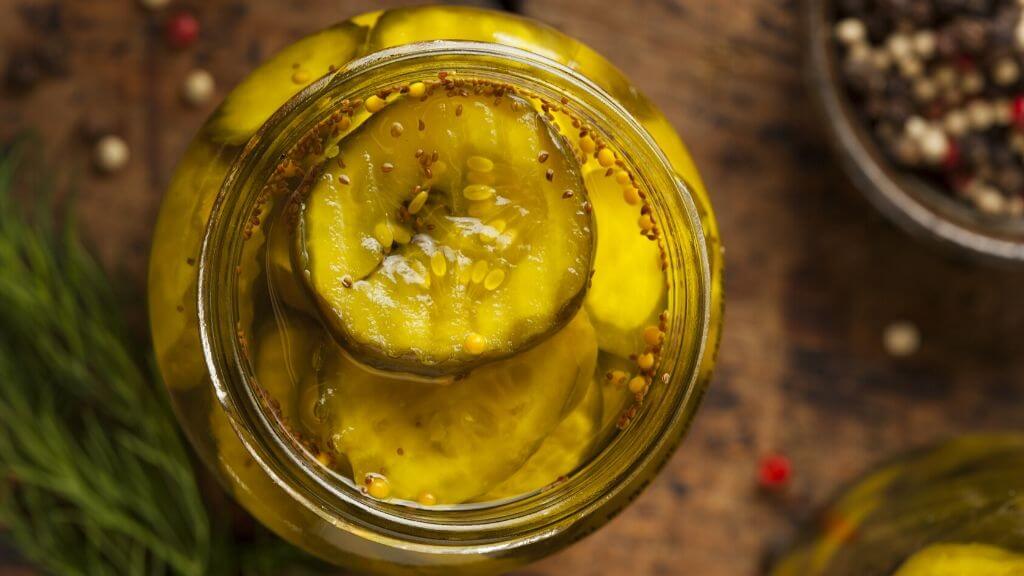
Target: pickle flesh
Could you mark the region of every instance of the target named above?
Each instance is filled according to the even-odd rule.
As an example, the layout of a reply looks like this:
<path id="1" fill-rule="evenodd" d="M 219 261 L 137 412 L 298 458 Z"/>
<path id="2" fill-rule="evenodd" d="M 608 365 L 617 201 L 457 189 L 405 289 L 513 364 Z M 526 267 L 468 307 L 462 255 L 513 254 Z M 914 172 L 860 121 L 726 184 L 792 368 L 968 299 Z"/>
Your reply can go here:
<path id="1" fill-rule="evenodd" d="M 357 483 L 376 474 L 387 479 L 391 497 L 415 502 L 430 494 L 431 503 L 448 504 L 462 503 L 485 494 L 519 470 L 572 409 L 572 404 L 591 384 L 596 363 L 596 335 L 583 311 L 571 323 L 540 345 L 510 359 L 492 363 L 445 387 L 373 374 L 355 364 L 338 349 L 327 357 L 323 375 L 325 442 L 350 462 Z"/>
<path id="2" fill-rule="evenodd" d="M 452 97 L 440 95 L 417 98 L 401 96 L 340 141 L 338 157 L 325 163 L 323 174 L 305 199 L 299 226 L 297 248 L 307 284 L 331 333 L 356 360 L 375 369 L 427 377 L 453 377 L 529 348 L 568 322 L 580 307 L 587 288 L 595 243 L 595 229 L 577 160 L 565 142 L 527 100 L 507 94 L 496 104 L 493 97 L 474 94 Z"/>

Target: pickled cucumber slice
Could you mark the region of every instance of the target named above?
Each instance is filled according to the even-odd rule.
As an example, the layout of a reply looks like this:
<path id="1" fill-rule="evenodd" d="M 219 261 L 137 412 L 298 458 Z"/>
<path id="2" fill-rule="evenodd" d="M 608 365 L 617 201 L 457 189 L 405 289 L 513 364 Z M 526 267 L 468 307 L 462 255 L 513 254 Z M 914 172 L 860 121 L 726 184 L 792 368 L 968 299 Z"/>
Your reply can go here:
<path id="1" fill-rule="evenodd" d="M 395 46 L 441 39 L 486 42 L 511 46 L 532 52 L 566 64 L 570 63 L 578 43 L 553 28 L 512 14 L 469 7 L 443 6 L 424 6 L 389 10 L 380 17 L 370 34 L 368 45 L 371 52 Z"/>
<path id="2" fill-rule="evenodd" d="M 206 128 L 215 141 L 232 144 L 241 144 L 247 140 L 285 103 L 313 81 L 331 72 L 334 66 L 338 68 L 355 58 L 366 37 L 366 29 L 351 22 L 343 22 L 320 32 L 304 38 L 280 51 L 254 71 L 230 93 L 211 119 Z"/>
<path id="3" fill-rule="evenodd" d="M 371 373 L 352 362 L 340 351 L 328 358 L 323 377 L 325 425 L 330 435 L 325 442 L 349 459 L 356 482 L 376 473 L 386 478 L 392 497 L 416 501 L 428 494 L 439 504 L 461 503 L 488 492 L 521 467 L 562 420 L 578 390 L 588 388 L 593 378 L 597 352 L 596 335 L 583 311 L 570 324 L 542 344 L 514 358 L 483 367 L 448 386 L 435 386 L 413 381 L 393 379 Z"/>
<path id="4" fill-rule="evenodd" d="M 255 367 L 257 382 L 280 411 L 280 416 L 290 422 L 298 422 L 300 417 L 298 408 L 300 383 L 315 377 L 315 352 L 320 343 L 321 330 L 314 324 L 299 317 L 292 317 L 284 324 L 271 323 L 263 328 L 259 333 Z"/>
<path id="5" fill-rule="evenodd" d="M 339 144 L 341 162 L 327 161 L 324 173 L 305 201 L 298 236 L 304 277 L 332 333 L 357 361 L 378 369 L 430 377 L 454 376 L 520 351 L 540 341 L 574 316 L 586 291 L 595 242 L 593 219 L 576 159 L 561 138 L 526 100 L 507 94 L 496 103 L 493 96 L 475 95 L 448 97 L 439 89 L 437 95 L 423 98 L 402 97 L 375 114 Z"/>
<path id="6" fill-rule="evenodd" d="M 513 475 L 482 497 L 481 501 L 498 500 L 527 494 L 544 487 L 567 475 L 583 463 L 593 449 L 598 438 L 603 416 L 603 401 L 600 381 L 595 377 L 586 389 L 586 393 L 579 404 L 565 418 L 543 442 L 537 452 Z"/>
<path id="7" fill-rule="evenodd" d="M 998 547 L 980 544 L 937 544 L 928 547 L 910 557 L 893 576 L 1017 576 L 1024 575 L 1024 555 L 1016 554 Z"/>
<path id="8" fill-rule="evenodd" d="M 269 289 L 272 293 L 273 300 L 281 302 L 294 310 L 306 313 L 312 316 L 316 316 L 316 308 L 295 272 L 293 238 L 291 231 L 285 218 L 280 218 L 271 226 L 267 243 L 266 264 L 267 273 L 269 278 Z"/>
<path id="9" fill-rule="evenodd" d="M 661 257 L 656 243 L 641 235 L 637 222 L 640 215 L 639 209 L 624 201 L 623 188 L 614 178 L 605 176 L 604 168 L 591 168 L 586 172 L 586 183 L 596 214 L 600 237 L 595 258 L 593 281 L 584 304 L 596 328 L 601 349 L 625 357 L 643 348 L 642 329 L 653 321 L 663 307 L 666 290 L 665 277 L 661 269 Z M 628 281 L 620 281 L 623 274 L 629 274 Z"/>

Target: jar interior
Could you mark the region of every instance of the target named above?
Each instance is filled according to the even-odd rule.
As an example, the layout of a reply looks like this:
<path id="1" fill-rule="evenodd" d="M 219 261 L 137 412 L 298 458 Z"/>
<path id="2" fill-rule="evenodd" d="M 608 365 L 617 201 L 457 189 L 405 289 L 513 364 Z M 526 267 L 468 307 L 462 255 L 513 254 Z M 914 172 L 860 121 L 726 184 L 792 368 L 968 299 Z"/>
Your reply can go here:
<path id="1" fill-rule="evenodd" d="M 433 42 L 388 50 L 367 57 L 310 86 L 277 113 L 248 144 L 242 156 L 231 169 L 214 210 L 200 262 L 200 318 L 204 346 L 218 396 L 256 460 L 300 502 L 324 516 L 410 541 L 477 541 L 527 539 L 541 527 L 571 522 L 572 516 L 597 507 L 624 490 L 651 466 L 659 467 L 691 417 L 703 391 L 698 385 L 698 373 L 708 333 L 710 281 L 704 234 L 685 183 L 678 179 L 645 131 L 598 87 L 558 64 L 512 48 L 465 42 Z M 668 312 L 660 321 L 664 339 L 641 396 L 625 397 L 611 428 L 603 421 L 606 437 L 595 436 L 593 452 L 551 481 L 505 497 L 442 504 L 371 498 L 373 488 L 342 467 L 324 466 L 324 450 L 282 417 L 282 403 L 260 377 L 260 331 L 279 330 L 269 339 L 284 344 L 275 363 L 282 364 L 289 348 L 304 349 L 300 338 L 281 337 L 281 328 L 300 323 L 286 311 L 293 285 L 259 279 L 274 265 L 273 226 L 286 215 L 286 203 L 266 190 L 284 157 L 348 102 L 367 99 L 388 88 L 450 75 L 518 87 L 559 108 L 569 117 L 561 121 L 590 127 L 594 138 L 607 142 L 640 191 L 646 191 L 648 211 L 663 240 L 659 275 L 665 287 L 655 307 Z M 626 352 L 599 359 L 590 382 L 597 387 L 614 385 L 628 391 L 630 383 L 603 376 L 639 360 Z M 603 290 L 614 293 L 616 277 L 628 276 L 630 270 L 612 269 Z M 598 186 L 615 175 L 600 167 L 590 174 Z M 626 306 L 631 298 L 629 281 L 618 282 Z M 286 386 L 302 385 L 289 368 Z M 660 322 L 658 311 L 639 328 Z M 600 251 L 600 217 L 596 226 Z M 301 407 L 292 420 L 302 420 Z"/>

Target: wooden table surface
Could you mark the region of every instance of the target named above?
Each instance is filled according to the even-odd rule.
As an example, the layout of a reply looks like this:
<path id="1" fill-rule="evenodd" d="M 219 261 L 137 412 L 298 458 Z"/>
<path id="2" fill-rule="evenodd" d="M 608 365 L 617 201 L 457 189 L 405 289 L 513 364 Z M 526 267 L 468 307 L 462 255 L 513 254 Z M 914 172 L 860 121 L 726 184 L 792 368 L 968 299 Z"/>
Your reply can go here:
<path id="1" fill-rule="evenodd" d="M 874 461 L 906 448 L 965 431 L 1007 428 L 1019 423 L 1024 397 L 1024 271 L 993 268 L 951 258 L 914 241 L 882 219 L 850 185 L 827 150 L 802 77 L 800 3 L 795 0 L 528 0 L 501 3 L 580 37 L 621 67 L 661 106 L 689 144 L 708 182 L 727 248 L 727 320 L 717 376 L 692 432 L 660 477 L 633 506 L 598 533 L 557 556 L 523 570 L 522 574 L 690 574 L 706 576 L 758 574 L 764 557 L 839 486 Z M 269 53 L 330 21 L 398 2 L 355 0 L 191 1 L 205 28 L 195 50 L 169 51 L 158 36 L 160 18 L 130 0 L 0 1 L 0 58 L 30 46 L 51 45 L 67 49 L 67 74 L 43 80 L 26 94 L 0 90 L 0 138 L 30 127 L 40 133 L 56 166 L 79 175 L 79 208 L 87 235 L 109 268 L 123 274 L 141 294 L 150 236 L 161 195 L 177 158 L 214 103 L 198 111 L 182 105 L 177 91 L 183 76 L 193 65 L 211 69 L 222 93 Z M 80 136 L 82 125 L 121 132 L 131 145 L 129 168 L 104 178 L 89 170 L 89 149 Z M 758 458 L 775 450 L 791 457 L 796 477 L 787 499 L 760 497 L 755 481 Z M 921 326 L 924 347 L 913 359 L 889 359 L 880 343 L 883 327 L 904 318 Z M 125 302 L 130 314 L 142 316 L 144 302 Z"/>

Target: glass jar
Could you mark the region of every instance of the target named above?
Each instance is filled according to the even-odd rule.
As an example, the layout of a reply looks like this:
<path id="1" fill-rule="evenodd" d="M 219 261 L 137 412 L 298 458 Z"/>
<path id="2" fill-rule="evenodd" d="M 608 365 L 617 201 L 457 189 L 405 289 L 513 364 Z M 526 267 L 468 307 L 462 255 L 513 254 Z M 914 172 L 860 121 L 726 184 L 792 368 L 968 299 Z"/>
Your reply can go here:
<path id="1" fill-rule="evenodd" d="M 819 576 L 874 575 L 920 576 L 944 573 L 965 576 L 1024 573 L 1024 457 L 1024 437 L 1017 435 L 980 435 L 960 438 L 904 457 L 864 476 L 849 488 L 822 514 L 818 526 L 772 571 L 775 576 Z"/>
<path id="2" fill-rule="evenodd" d="M 197 452 L 243 506 L 282 537 L 330 562 L 366 572 L 471 573 L 503 571 L 554 552 L 600 527 L 637 495 L 672 453 L 692 419 L 706 388 L 717 351 L 722 319 L 722 250 L 707 194 L 690 157 L 666 119 L 616 69 L 590 49 L 548 27 L 510 15 L 468 8 L 424 7 L 373 13 L 353 18 L 285 48 L 243 81 L 203 126 L 182 159 L 165 198 L 155 234 L 149 281 L 151 324 L 158 361 L 181 422 Z M 370 499 L 332 475 L 282 429 L 255 383 L 246 348 L 252 313 L 240 292 L 250 279 L 242 260 L 255 260 L 243 238 L 261 187 L 284 153 L 346 99 L 364 97 L 404 81 L 449 73 L 485 78 L 522 87 L 564 104 L 622 152 L 649 193 L 649 204 L 665 231 L 670 315 L 658 378 L 625 429 L 583 467 L 548 489 L 510 501 L 451 507 L 415 508 Z"/>

